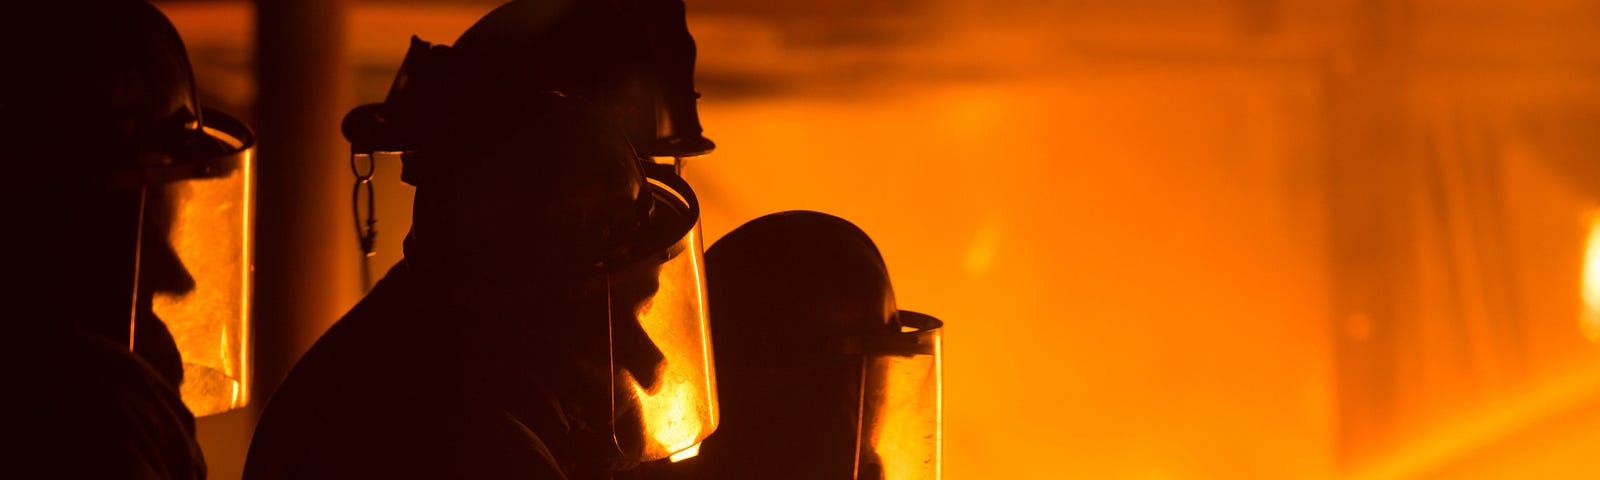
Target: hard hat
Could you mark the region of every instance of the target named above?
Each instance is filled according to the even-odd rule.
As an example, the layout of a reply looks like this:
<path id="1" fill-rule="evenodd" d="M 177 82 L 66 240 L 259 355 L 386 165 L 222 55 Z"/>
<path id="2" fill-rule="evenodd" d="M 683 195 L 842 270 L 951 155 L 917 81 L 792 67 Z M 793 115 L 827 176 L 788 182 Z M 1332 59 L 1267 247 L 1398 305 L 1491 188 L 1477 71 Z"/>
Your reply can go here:
<path id="1" fill-rule="evenodd" d="M 869 236 L 848 221 L 819 212 L 793 211 L 767 215 L 746 223 L 717 241 L 707 252 L 708 285 L 725 425 L 702 449 L 699 468 L 716 478 L 895 479 L 936 479 L 939 462 L 940 322 L 932 317 L 898 309 L 885 264 Z"/>
<path id="2" fill-rule="evenodd" d="M 225 412 L 248 402 L 251 188 L 253 135 L 240 121 L 200 106 L 186 52 L 177 32 L 160 11 L 144 1 L 24 1 L 8 7 L 0 48 L 8 65 L 28 65 L 0 75 L 2 138 L 10 183 L 4 190 L 7 228 L 26 233 L 7 240 L 7 310 L 48 316 L 126 343 L 181 388 L 184 401 L 196 415 Z"/>
<path id="3" fill-rule="evenodd" d="M 513 122 L 517 113 L 483 108 L 508 99 L 539 96 L 552 91 L 589 102 L 617 124 L 641 155 L 683 157 L 709 153 L 715 145 L 703 136 L 695 104 L 700 95 L 693 88 L 695 46 L 686 26 L 681 0 L 562 1 L 514 1 L 496 8 L 467 30 L 452 47 L 437 46 L 415 38 L 385 102 L 353 110 L 345 120 L 344 132 L 357 151 L 411 151 L 425 145 L 429 138 L 454 129 Z"/>

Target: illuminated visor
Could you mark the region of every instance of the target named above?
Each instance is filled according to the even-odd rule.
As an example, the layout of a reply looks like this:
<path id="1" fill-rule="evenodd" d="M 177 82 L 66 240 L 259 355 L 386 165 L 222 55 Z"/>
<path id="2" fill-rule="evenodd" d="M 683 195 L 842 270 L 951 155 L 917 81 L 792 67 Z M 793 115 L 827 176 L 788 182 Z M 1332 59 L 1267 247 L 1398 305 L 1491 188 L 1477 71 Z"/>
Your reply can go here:
<path id="1" fill-rule="evenodd" d="M 672 457 L 692 456 L 696 446 L 717 427 L 718 409 L 705 304 L 703 252 L 698 224 L 698 204 L 691 189 L 678 177 L 670 173 L 651 174 L 647 189 L 654 201 L 649 220 L 668 236 L 651 243 L 670 243 L 664 248 L 650 248 L 650 253 L 608 274 L 608 292 L 612 303 L 611 325 L 614 431 L 617 444 L 623 454 L 643 462 Z"/>
<path id="2" fill-rule="evenodd" d="M 863 480 L 939 480 L 942 476 L 942 322 L 930 316 L 902 310 L 899 314 L 902 330 L 900 334 L 865 337 L 857 337 L 864 362 L 862 410 L 856 478 Z"/>
<path id="3" fill-rule="evenodd" d="M 245 125 L 217 111 L 204 110 L 205 126 L 188 134 L 182 144 L 129 173 L 144 192 L 134 317 L 133 350 L 157 364 L 174 357 L 181 364 L 182 378 L 178 386 L 184 403 L 196 417 L 226 412 L 247 405 L 250 370 L 249 341 L 253 210 L 252 185 L 254 137 Z"/>

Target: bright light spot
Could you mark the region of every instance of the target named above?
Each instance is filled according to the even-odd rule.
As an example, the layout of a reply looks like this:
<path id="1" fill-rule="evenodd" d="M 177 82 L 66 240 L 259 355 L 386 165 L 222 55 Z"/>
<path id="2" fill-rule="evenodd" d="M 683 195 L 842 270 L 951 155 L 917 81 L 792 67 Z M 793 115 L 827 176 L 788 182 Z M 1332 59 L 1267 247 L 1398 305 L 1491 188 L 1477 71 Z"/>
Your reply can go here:
<path id="1" fill-rule="evenodd" d="M 675 463 L 690 458 L 692 458 L 698 455 L 701 443 L 697 443 L 681 451 L 670 456 L 670 462 Z"/>
<path id="2" fill-rule="evenodd" d="M 1593 342 L 1600 342 L 1600 214 L 1594 218 L 1589 234 L 1586 247 L 1583 273 L 1582 298 L 1586 308 L 1580 320 L 1580 328 L 1586 338 Z"/>
<path id="3" fill-rule="evenodd" d="M 665 384 L 660 387 L 659 393 L 652 395 L 646 391 L 635 381 L 629 381 L 640 403 L 645 429 L 658 447 L 652 447 L 647 450 L 659 449 L 664 452 L 677 452 L 698 445 L 699 436 L 703 423 L 699 417 L 698 404 L 696 396 L 696 386 L 680 378 L 663 379 Z M 648 456 L 658 458 L 656 454 Z"/>

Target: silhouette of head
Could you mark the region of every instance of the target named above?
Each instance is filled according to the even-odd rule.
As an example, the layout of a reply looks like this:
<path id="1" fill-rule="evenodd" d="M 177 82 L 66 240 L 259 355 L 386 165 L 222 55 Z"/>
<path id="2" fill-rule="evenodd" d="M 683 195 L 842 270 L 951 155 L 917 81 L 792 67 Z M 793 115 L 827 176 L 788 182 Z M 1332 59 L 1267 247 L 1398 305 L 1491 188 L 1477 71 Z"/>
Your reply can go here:
<path id="1" fill-rule="evenodd" d="M 538 368 L 564 399 L 611 417 L 587 421 L 592 426 L 614 426 L 604 437 L 615 437 L 626 459 L 647 449 L 635 399 L 613 403 L 613 392 L 628 392 L 630 380 L 651 391 L 657 387 L 668 358 L 642 325 L 651 304 L 661 286 L 663 267 L 680 258 L 698 215 L 691 191 L 679 180 L 645 176 L 643 164 L 616 126 L 581 100 L 552 94 L 502 106 L 522 113 L 502 121 L 464 118 L 461 124 L 477 125 L 435 138 L 431 148 L 408 153 L 406 168 L 422 168 L 411 177 L 417 188 L 413 230 L 406 247 L 407 263 L 446 295 L 449 303 L 471 313 L 453 321 L 467 321 L 521 339 L 520 350 L 545 352 L 548 362 Z M 680 295 L 693 295 L 698 308 L 698 288 L 684 288 L 682 281 L 698 281 L 698 275 L 674 278 Z M 673 318 L 698 324 L 703 316 L 688 315 Z M 697 307 L 679 313 L 700 313 Z"/>
<path id="2" fill-rule="evenodd" d="M 706 253 L 708 292 L 724 424 L 702 450 L 703 462 L 724 476 L 811 479 L 851 478 L 855 465 L 858 413 L 861 406 L 862 357 L 843 353 L 840 346 L 847 337 L 880 335 L 897 332 L 895 300 L 883 260 L 868 236 L 846 220 L 817 212 L 797 211 L 768 215 L 746 223 L 717 241 Z"/>
<path id="3" fill-rule="evenodd" d="M 461 36 L 454 46 L 454 52 L 461 60 L 457 67 L 470 69 L 466 76 L 479 87 L 471 90 L 503 98 L 506 90 L 552 90 L 587 99 L 608 110 L 640 153 L 649 156 L 690 156 L 703 154 L 715 147 L 702 136 L 694 101 L 699 97 L 693 87 L 695 47 L 686 25 L 682 0 L 604 0 L 512 1 L 492 11 Z"/>
<path id="4" fill-rule="evenodd" d="M 165 237 L 172 211 L 162 183 L 212 174 L 215 166 L 189 160 L 224 154 L 229 148 L 205 132 L 185 49 L 175 29 L 160 11 L 142 0 L 19 1 L 8 6 L 0 46 L 7 72 L 0 76 L 0 152 L 9 182 L 0 191 L 5 229 L 10 232 L 0 250 L 7 267 L 0 302 L 8 317 L 30 322 L 49 321 L 93 332 L 124 344 L 129 341 L 130 309 L 140 303 L 135 348 L 175 383 L 181 376 L 177 353 L 163 325 L 147 312 L 152 292 L 182 293 L 194 285 Z M 139 264 L 139 292 L 134 293 L 135 266 Z"/>
<path id="5" fill-rule="evenodd" d="M 469 127 L 474 120 L 491 119 L 504 124 L 520 113 L 497 108 L 502 102 L 517 102 L 555 92 L 585 101 L 623 133 L 638 153 L 647 156 L 694 156 L 710 152 L 715 146 L 703 136 L 696 108 L 698 95 L 693 86 L 695 47 L 686 24 L 681 0 L 519 0 L 497 7 L 466 31 L 453 46 L 433 46 L 416 38 L 385 103 L 355 110 L 345 119 L 345 134 L 359 150 L 409 151 L 429 148 L 430 139 Z"/>
<path id="6" fill-rule="evenodd" d="M 579 403 L 611 405 L 618 448 L 648 451 L 647 442 L 628 440 L 623 423 L 640 422 L 628 381 L 653 391 L 667 373 L 680 385 L 684 376 L 666 366 L 668 357 L 641 322 L 647 317 L 702 325 L 698 243 L 688 241 L 699 212 L 691 191 L 670 171 L 660 176 L 642 155 L 688 155 L 709 152 L 710 142 L 700 137 L 692 84 L 693 45 L 683 21 L 681 1 L 513 1 L 489 13 L 449 48 L 415 39 L 385 103 L 359 107 L 346 116 L 343 130 L 354 151 L 403 151 L 403 180 L 417 186 L 413 228 L 406 245 L 406 262 L 460 306 L 494 328 L 521 328 L 524 350 L 554 352 L 544 369 L 546 378 L 569 378 L 568 397 L 590 396 Z M 701 369 L 701 406 L 711 411 L 709 370 Z M 704 363 L 703 336 L 682 344 Z M 664 308 L 651 308 L 658 289 L 675 298 Z M 675 5 L 677 18 L 654 15 Z M 666 277 L 674 277 L 671 290 L 661 288 Z M 696 266 L 685 275 L 678 262 Z M 693 255 L 678 255 L 692 242 Z M 658 59 L 656 50 L 676 52 Z"/>

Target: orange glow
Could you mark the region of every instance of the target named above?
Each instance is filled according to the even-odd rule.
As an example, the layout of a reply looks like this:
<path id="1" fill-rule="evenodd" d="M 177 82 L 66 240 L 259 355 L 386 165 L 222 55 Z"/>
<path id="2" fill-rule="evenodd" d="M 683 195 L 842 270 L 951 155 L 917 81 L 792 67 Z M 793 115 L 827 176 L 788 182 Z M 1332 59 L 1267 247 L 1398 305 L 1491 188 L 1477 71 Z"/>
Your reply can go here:
<path id="1" fill-rule="evenodd" d="M 226 412 L 244 406 L 248 401 L 250 360 L 248 346 L 252 194 L 249 188 L 253 157 L 245 152 L 239 169 L 228 177 L 188 181 L 168 187 L 168 194 L 178 205 L 169 239 L 183 267 L 194 280 L 194 290 L 183 294 L 157 292 L 152 298 L 152 310 L 167 325 L 182 357 L 184 377 L 180 392 L 186 405 L 196 417 Z"/>
<path id="2" fill-rule="evenodd" d="M 645 431 L 650 438 L 644 448 L 644 458 L 649 459 L 666 458 L 694 447 L 717 427 L 717 411 L 714 375 L 705 323 L 702 261 L 699 246 L 699 232 L 697 227 L 684 240 L 688 248 L 661 267 L 659 290 L 639 318 L 641 326 L 667 358 L 655 392 L 647 391 L 630 377 L 627 382 L 639 406 Z"/>
<path id="3" fill-rule="evenodd" d="M 669 457 L 670 462 L 674 463 L 698 456 L 701 444 L 697 443 Z"/>
<path id="4" fill-rule="evenodd" d="M 1537 388 L 1506 399 L 1490 407 L 1455 420 L 1435 430 L 1420 435 L 1376 461 L 1360 467 L 1346 478 L 1354 480 L 1394 480 L 1424 477 L 1437 478 L 1507 478 L 1501 473 L 1463 471 L 1456 463 L 1518 461 L 1515 457 L 1505 459 L 1506 441 L 1526 441 L 1518 435 L 1557 414 L 1575 410 L 1594 410 L 1593 400 L 1600 397 L 1600 365 L 1581 368 L 1545 382 Z M 1547 442 L 1560 439 L 1545 438 L 1538 441 Z M 1594 434 L 1584 434 L 1592 439 Z M 1566 470 L 1570 473 L 1582 470 Z"/>
<path id="5" fill-rule="evenodd" d="M 1178 83 L 1151 76 L 1098 72 L 1053 84 L 945 85 L 871 98 L 778 98 L 703 104 L 703 118 L 720 150 L 687 169 L 706 206 L 710 239 L 764 213 L 789 209 L 815 209 L 850 219 L 872 236 L 887 260 L 899 306 L 937 314 L 947 325 L 942 399 L 945 478 L 1241 478 L 1325 478 L 1334 468 L 1328 353 L 1319 318 L 1326 307 L 1317 214 L 1304 212 L 1316 192 L 1277 186 L 1290 167 L 1273 162 L 1276 145 L 1227 159 L 1228 143 L 1271 134 L 1221 127 L 1212 119 L 1227 98 L 1244 99 L 1270 85 L 1219 73 L 1193 74 Z M 1242 122 L 1270 126 L 1287 121 L 1264 109 L 1249 110 Z M 1261 170 L 1216 171 L 1215 164 L 1252 164 Z M 1139 92 L 1167 91 L 1159 101 Z M 1165 156 L 1168 148 L 1192 154 Z M 1161 147 L 1144 137 L 1161 136 Z"/>
<path id="6" fill-rule="evenodd" d="M 655 443 L 649 449 L 654 452 L 646 454 L 653 458 L 674 455 L 697 445 L 699 440 L 702 426 L 694 410 L 695 392 L 694 386 L 680 378 L 666 378 L 658 393 L 653 395 L 647 392 L 635 382 L 631 384 L 635 394 L 640 399 L 642 411 L 647 412 L 644 418 L 646 428 Z"/>
<path id="7" fill-rule="evenodd" d="M 882 17 L 856 10 L 857 2 L 688 2 L 697 45 L 701 119 L 718 152 L 693 159 L 686 171 L 703 202 L 706 239 L 712 240 L 759 215 L 790 209 L 820 210 L 847 218 L 871 234 L 887 259 L 899 305 L 936 313 L 949 324 L 944 398 L 945 471 L 954 479 L 1457 478 L 1600 478 L 1593 445 L 1600 445 L 1600 286 L 1595 207 L 1600 198 L 1600 97 L 1593 73 L 1600 64 L 1600 21 L 1591 2 L 1564 0 L 990 2 L 934 0 Z M 493 5 L 372 2 L 352 6 L 352 58 L 373 75 L 360 101 L 379 101 L 412 33 L 446 44 Z M 214 28 L 213 42 L 184 30 L 192 52 L 225 51 L 215 64 L 226 66 L 252 49 L 247 33 Z M 409 188 L 394 180 L 380 187 L 387 212 L 409 212 Z M 174 2 L 174 9 L 219 9 L 208 2 Z M 387 232 L 404 231 L 406 218 L 384 217 Z M 381 255 L 398 251 L 400 235 L 387 235 Z M 221 22 L 188 21 L 203 32 Z"/>
<path id="8" fill-rule="evenodd" d="M 1582 297 L 1585 307 L 1580 323 L 1580 327 L 1583 334 L 1589 341 L 1600 343 L 1600 215 L 1596 215 L 1589 231 L 1585 250 L 1583 274 Z"/>

